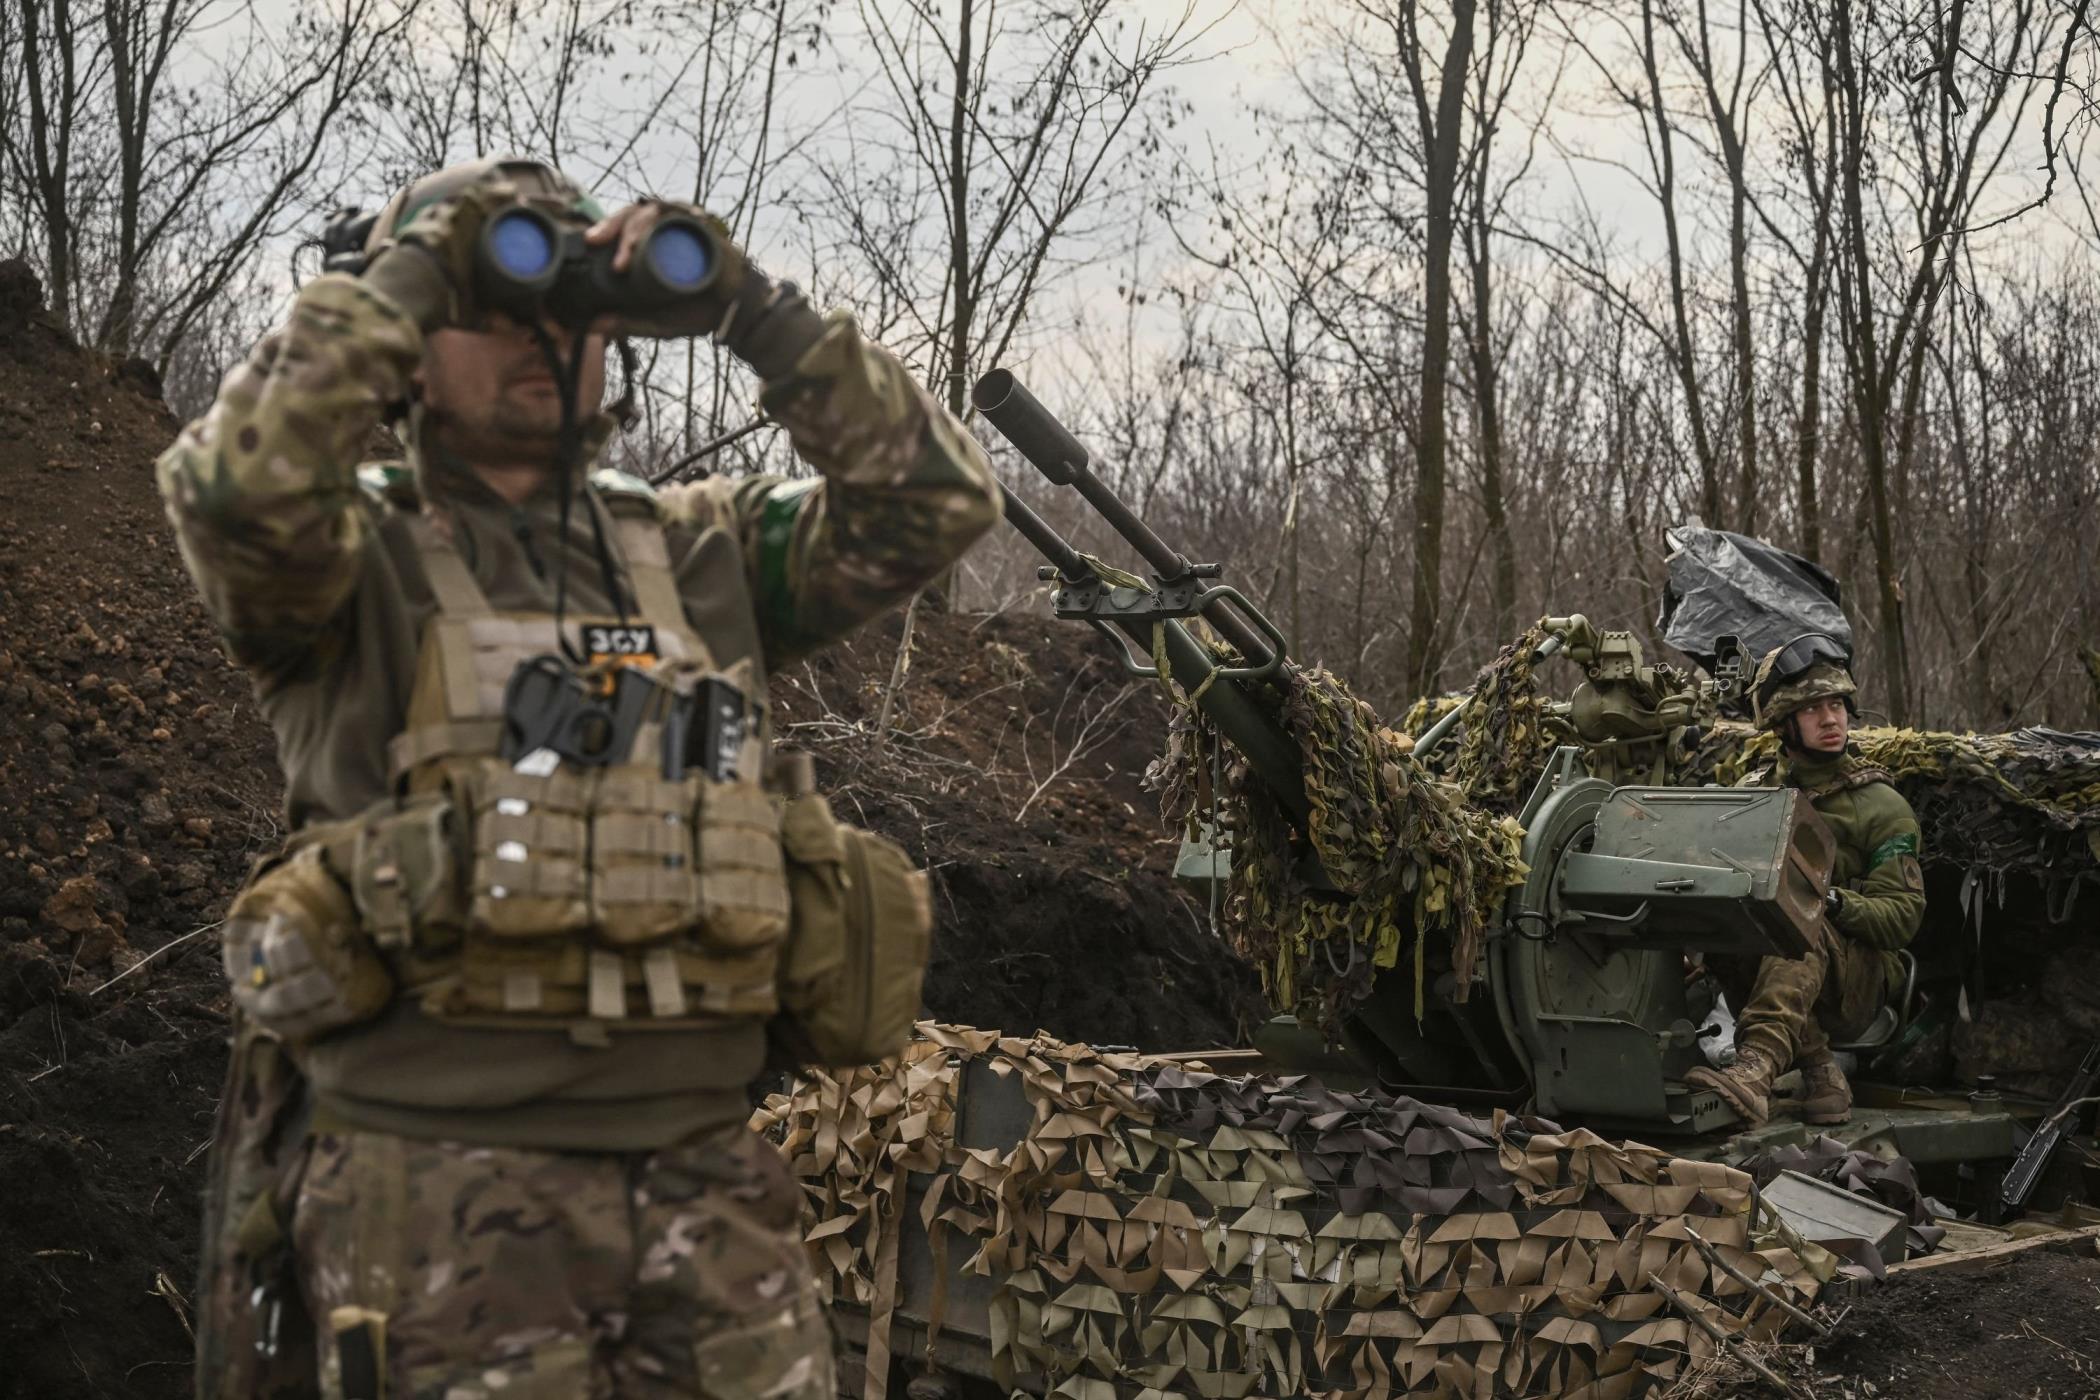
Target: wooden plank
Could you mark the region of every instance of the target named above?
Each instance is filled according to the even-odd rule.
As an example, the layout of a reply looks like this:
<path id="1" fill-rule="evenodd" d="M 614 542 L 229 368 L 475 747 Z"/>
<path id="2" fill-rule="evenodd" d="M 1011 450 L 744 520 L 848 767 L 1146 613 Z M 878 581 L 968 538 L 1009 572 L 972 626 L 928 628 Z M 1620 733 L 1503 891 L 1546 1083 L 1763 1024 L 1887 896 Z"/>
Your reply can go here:
<path id="1" fill-rule="evenodd" d="M 2014 1238 L 2008 1230 L 1953 1218 L 1935 1217 L 1931 1223 L 1947 1232 L 1937 1252 L 1955 1253 L 1976 1250 L 2007 1242 Z"/>
<path id="2" fill-rule="evenodd" d="M 1885 1272 L 1890 1279 L 1926 1273 L 1957 1274 L 1986 1269 L 2014 1255 L 2037 1250 L 2088 1256 L 2100 1255 L 2100 1226 L 2006 1241 L 1978 1249 L 1949 1253 L 1937 1253 L 1889 1265 Z"/>
<path id="3" fill-rule="evenodd" d="M 1925 1272 L 1955 1276 L 1990 1270 L 2013 1256 L 2032 1251 L 2063 1253 L 2087 1257 L 2100 1257 L 2100 1226 L 2012 1240 L 1976 1249 L 1934 1254 L 1886 1266 L 1883 1281 L 1864 1276 L 1835 1278 L 1818 1293 L 1817 1304 L 1842 1303 L 1864 1297 L 1887 1282 Z"/>

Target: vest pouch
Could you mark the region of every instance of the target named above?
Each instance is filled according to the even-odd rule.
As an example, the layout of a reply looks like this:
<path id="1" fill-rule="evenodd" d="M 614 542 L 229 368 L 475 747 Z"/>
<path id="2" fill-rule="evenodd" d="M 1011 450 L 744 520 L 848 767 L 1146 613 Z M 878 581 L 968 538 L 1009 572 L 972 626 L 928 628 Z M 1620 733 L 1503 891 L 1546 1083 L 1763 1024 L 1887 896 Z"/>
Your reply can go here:
<path id="1" fill-rule="evenodd" d="M 789 929 L 779 969 L 783 1006 L 793 1012 L 808 1006 L 814 989 L 834 978 L 845 959 L 844 837 L 824 796 L 813 793 L 788 799 L 783 815 L 783 845 L 791 907 Z"/>
<path id="2" fill-rule="evenodd" d="M 232 903 L 222 935 L 222 959 L 236 1003 L 264 1029 L 294 1047 L 305 1045 L 331 1032 L 375 1018 L 392 1001 L 393 977 L 360 922 L 348 888 L 331 868 L 319 839 L 262 866 Z"/>
<path id="3" fill-rule="evenodd" d="M 659 942 L 693 926 L 698 916 L 701 883 L 695 868 L 695 820 L 701 798 L 699 777 L 671 782 L 642 767 L 606 770 L 601 777 L 590 816 L 590 912 L 598 943 L 614 947 Z"/>
<path id="4" fill-rule="evenodd" d="M 542 777 L 519 772 L 499 758 L 484 758 L 467 765 L 459 781 L 458 805 L 470 815 L 467 931 L 472 935 L 540 940 L 583 931 L 590 926 L 586 861 L 588 826 L 589 775 L 564 767 Z"/>
<path id="5" fill-rule="evenodd" d="M 901 848 L 878 835 L 836 823 L 821 796 L 793 798 L 783 824 L 794 906 L 781 971 L 781 1003 L 820 1065 L 840 1068 L 876 1062 L 898 1052 L 918 1017 L 932 924 L 928 876 L 914 868 Z"/>
<path id="6" fill-rule="evenodd" d="M 436 967 L 423 965 L 457 954 L 466 914 L 460 824 L 451 799 L 440 792 L 397 801 L 382 802 L 359 817 L 351 884 L 356 907 L 375 943 L 411 984 Z"/>
<path id="7" fill-rule="evenodd" d="M 789 903 L 782 851 L 782 811 L 779 799 L 754 784 L 720 782 L 698 774 L 687 781 L 697 786 L 694 826 L 698 924 L 694 935 L 702 953 L 735 959 L 777 947 L 787 933 Z M 774 980 L 769 967 L 762 979 L 769 984 Z"/>

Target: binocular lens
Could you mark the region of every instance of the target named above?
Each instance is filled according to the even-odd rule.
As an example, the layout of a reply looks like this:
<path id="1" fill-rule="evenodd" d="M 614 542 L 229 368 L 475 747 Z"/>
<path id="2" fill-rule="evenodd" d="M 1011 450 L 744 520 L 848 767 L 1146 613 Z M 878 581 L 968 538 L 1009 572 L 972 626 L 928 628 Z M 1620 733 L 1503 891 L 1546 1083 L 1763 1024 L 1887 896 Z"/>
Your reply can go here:
<path id="1" fill-rule="evenodd" d="M 510 278 L 529 282 L 543 277 L 555 262 L 556 248 L 553 230 L 544 216 L 523 209 L 513 209 L 498 216 L 488 230 L 487 245 L 499 270 Z"/>
<path id="2" fill-rule="evenodd" d="M 695 291 L 704 284 L 711 271 L 710 250 L 704 237 L 698 230 L 685 223 L 668 223 L 656 229 L 649 237 L 646 250 L 651 266 L 666 286 L 676 291 Z"/>

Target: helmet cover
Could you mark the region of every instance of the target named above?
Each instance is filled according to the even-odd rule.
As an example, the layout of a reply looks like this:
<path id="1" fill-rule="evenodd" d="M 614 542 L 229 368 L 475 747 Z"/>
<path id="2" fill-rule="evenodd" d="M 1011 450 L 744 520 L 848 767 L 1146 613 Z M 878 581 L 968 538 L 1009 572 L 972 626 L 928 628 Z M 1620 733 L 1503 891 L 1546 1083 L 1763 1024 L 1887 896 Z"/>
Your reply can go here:
<path id="1" fill-rule="evenodd" d="M 455 197 L 492 172 L 499 170 L 516 186 L 521 198 L 561 218 L 594 222 L 604 217 L 604 210 L 592 196 L 559 171 L 540 161 L 525 159 L 486 159 L 453 165 L 417 178 L 390 199 L 374 220 L 364 251 L 369 258 L 380 250 L 427 207 Z"/>
<path id="2" fill-rule="evenodd" d="M 1855 696 L 1857 687 L 1844 661 L 1817 652 L 1800 665 L 1787 653 L 1797 651 L 1797 642 L 1768 653 L 1759 665 L 1752 689 L 1755 718 L 1761 728 L 1776 732 L 1786 719 L 1819 700 L 1835 697 L 1844 698 L 1848 711 L 1856 714 Z"/>

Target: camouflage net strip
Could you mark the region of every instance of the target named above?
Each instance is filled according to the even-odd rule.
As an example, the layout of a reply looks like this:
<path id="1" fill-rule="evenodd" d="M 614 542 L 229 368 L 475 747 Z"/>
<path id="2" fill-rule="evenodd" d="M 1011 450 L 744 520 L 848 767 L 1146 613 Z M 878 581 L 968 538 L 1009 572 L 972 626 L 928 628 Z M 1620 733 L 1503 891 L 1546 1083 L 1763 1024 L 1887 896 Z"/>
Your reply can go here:
<path id="1" fill-rule="evenodd" d="M 1417 1015 L 1422 1013 L 1429 965 L 1452 969 L 1457 998 L 1467 995 L 1486 931 L 1498 917 L 1508 890 L 1527 874 L 1519 853 L 1523 833 L 1513 819 L 1468 804 L 1456 787 L 1437 778 L 1413 757 L 1411 739 L 1379 723 L 1372 709 L 1325 669 L 1285 668 L 1281 720 L 1300 750 L 1311 809 L 1309 843 L 1334 890 L 1307 884 L 1290 821 L 1243 764 L 1228 768 L 1226 794 L 1234 843 L 1226 923 L 1237 950 L 1262 971 L 1270 1000 L 1278 1009 L 1330 1030 L 1369 994 L 1372 979 L 1412 949 Z"/>
<path id="2" fill-rule="evenodd" d="M 1479 674 L 1467 703 L 1470 711 L 1451 772 L 1470 802 L 1501 812 L 1516 812 L 1528 797 L 1554 748 L 1574 740 L 1568 721 L 1549 712 L 1550 701 L 1536 671 L 1536 652 L 1547 638 L 1543 620 L 1503 647 Z"/>
<path id="3" fill-rule="evenodd" d="M 870 1311 L 868 1400 L 881 1397 L 895 1317 L 911 1318 L 938 1348 L 949 1263 L 991 1281 L 988 1344 L 999 1382 L 1085 1400 L 1193 1394 L 1219 1400 L 1262 1394 L 1634 1397 L 1671 1382 L 1715 1347 L 1683 1314 L 1693 1310 L 1727 1336 L 1771 1337 L 1785 1319 L 1765 1297 L 1705 1261 L 1698 1246 L 1793 1302 L 1809 1302 L 1836 1266 L 1824 1252 L 1752 1236 L 1752 1182 L 1743 1172 L 1499 1113 L 1491 1122 L 1384 1093 L 1338 1094 L 1309 1079 L 1219 1076 L 1196 1063 L 1094 1052 L 1088 1047 L 924 1023 L 900 1060 L 835 1077 L 819 1075 L 769 1099 L 752 1123 L 778 1140 L 809 1198 L 809 1248 L 830 1296 Z M 960 1082 L 972 1061 L 1020 1084 L 1033 1117 L 1006 1150 L 961 1148 L 955 1137 Z M 901 1233 L 925 1230 L 937 1279 L 929 1298 L 897 1296 Z"/>

